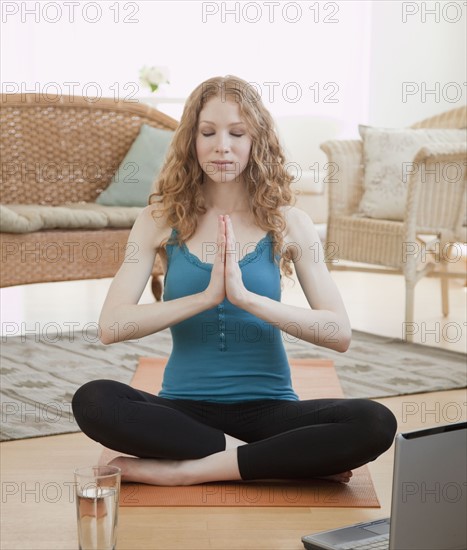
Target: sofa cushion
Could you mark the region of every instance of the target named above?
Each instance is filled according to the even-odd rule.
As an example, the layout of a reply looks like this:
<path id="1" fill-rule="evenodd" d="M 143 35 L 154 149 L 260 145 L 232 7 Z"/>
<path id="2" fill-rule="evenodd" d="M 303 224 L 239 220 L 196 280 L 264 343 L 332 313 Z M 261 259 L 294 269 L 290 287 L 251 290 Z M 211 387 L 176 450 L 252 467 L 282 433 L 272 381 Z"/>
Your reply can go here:
<path id="1" fill-rule="evenodd" d="M 97 204 L 112 206 L 147 206 L 153 183 L 160 171 L 168 148 L 173 136 L 174 131 L 163 130 L 143 124 L 138 135 L 114 175 L 109 185 L 96 199 Z"/>
<path id="2" fill-rule="evenodd" d="M 0 206 L 0 231 L 11 233 L 26 233 L 38 231 L 45 229 L 90 229 L 113 228 L 131 228 L 138 214 L 142 211 L 142 207 L 113 207 L 100 205 L 93 203 L 67 203 L 59 206 L 32 205 L 9 204 Z"/>
<path id="3" fill-rule="evenodd" d="M 403 171 L 414 159 L 418 151 L 425 145 L 433 143 L 460 142 L 466 142 L 466 129 L 436 129 L 376 128 L 368 126 L 360 125 L 359 129 L 363 142 L 364 182 L 364 192 L 359 207 L 359 215 L 367 217 L 400 221 L 404 219 L 407 191 L 408 172 L 405 176 Z"/>

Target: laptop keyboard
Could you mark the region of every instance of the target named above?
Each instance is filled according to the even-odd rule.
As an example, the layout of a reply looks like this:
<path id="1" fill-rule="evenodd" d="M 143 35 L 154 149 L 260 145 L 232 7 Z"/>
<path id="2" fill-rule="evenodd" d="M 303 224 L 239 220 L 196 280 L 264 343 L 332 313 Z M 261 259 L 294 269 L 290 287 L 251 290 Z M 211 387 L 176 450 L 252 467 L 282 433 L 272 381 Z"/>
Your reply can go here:
<path id="1" fill-rule="evenodd" d="M 353 543 L 339 546 L 339 550 L 388 550 L 389 546 L 389 535 L 382 535 L 380 536 Z"/>

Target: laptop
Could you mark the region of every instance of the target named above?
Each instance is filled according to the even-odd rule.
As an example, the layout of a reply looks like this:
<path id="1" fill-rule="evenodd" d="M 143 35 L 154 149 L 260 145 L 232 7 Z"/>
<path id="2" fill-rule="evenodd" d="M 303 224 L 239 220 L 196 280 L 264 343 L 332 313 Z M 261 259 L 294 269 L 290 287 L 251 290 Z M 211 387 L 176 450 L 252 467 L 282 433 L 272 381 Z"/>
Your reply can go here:
<path id="1" fill-rule="evenodd" d="M 396 435 L 391 510 L 391 517 L 304 536 L 301 538 L 306 550 L 467 550 L 467 421 L 405 433 L 400 433 Z"/>

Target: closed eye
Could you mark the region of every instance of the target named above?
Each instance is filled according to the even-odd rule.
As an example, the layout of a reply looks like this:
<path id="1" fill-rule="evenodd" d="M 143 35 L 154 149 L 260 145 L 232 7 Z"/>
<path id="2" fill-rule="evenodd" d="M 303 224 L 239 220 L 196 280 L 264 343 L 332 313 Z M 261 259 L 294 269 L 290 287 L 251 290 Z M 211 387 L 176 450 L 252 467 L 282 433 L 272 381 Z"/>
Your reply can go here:
<path id="1" fill-rule="evenodd" d="M 202 135 L 206 137 L 209 137 L 215 134 L 213 133 L 202 133 Z M 236 134 L 232 133 L 231 135 L 235 137 L 241 137 L 245 134 Z"/>

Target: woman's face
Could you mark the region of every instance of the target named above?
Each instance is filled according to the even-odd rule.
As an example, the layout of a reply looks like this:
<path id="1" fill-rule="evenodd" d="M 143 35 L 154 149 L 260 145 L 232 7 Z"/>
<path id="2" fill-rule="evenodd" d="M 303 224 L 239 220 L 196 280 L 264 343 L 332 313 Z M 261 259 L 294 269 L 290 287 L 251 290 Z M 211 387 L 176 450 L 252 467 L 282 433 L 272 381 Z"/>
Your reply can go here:
<path id="1" fill-rule="evenodd" d="M 240 110 L 237 103 L 221 97 L 214 97 L 207 102 L 200 113 L 196 139 L 196 149 L 198 161 L 207 178 L 216 183 L 226 183 L 238 180 L 248 163 L 252 142 L 251 138 L 247 130 L 247 126 L 240 116 Z"/>

